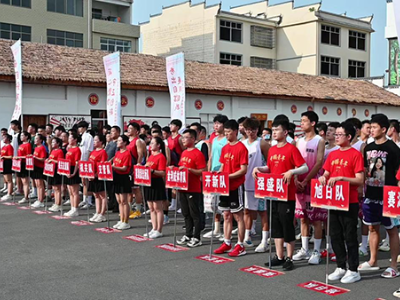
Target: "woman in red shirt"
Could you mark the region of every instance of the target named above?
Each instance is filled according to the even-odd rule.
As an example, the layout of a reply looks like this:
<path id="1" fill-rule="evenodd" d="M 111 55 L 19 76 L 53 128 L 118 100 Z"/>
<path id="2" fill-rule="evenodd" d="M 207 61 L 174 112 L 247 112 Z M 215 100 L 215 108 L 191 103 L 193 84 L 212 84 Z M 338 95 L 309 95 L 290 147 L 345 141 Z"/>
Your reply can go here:
<path id="1" fill-rule="evenodd" d="M 26 169 L 26 156 L 33 154 L 32 153 L 32 149 L 30 141 L 31 140 L 31 136 L 27 131 L 23 131 L 20 136 L 22 143 L 19 147 L 17 153 L 17 158 L 21 159 L 21 171 L 16 174 L 18 178 L 21 178 L 23 187 L 24 197 L 24 198 L 17 203 L 22 204 L 28 202 L 29 194 L 29 179 L 28 175 L 29 175 L 28 171 Z"/>
<path id="2" fill-rule="evenodd" d="M 44 168 L 44 161 L 46 160 L 47 156 L 46 148 L 44 147 L 43 142 L 45 141 L 45 137 L 38 133 L 35 137 L 35 143 L 36 147 L 34 150 L 33 158 L 34 160 L 34 170 L 31 174 L 31 178 L 34 179 L 37 188 L 38 200 L 34 202 L 31 206 L 35 208 L 44 207 L 43 203 L 45 195 L 44 178 L 43 174 Z"/>
<path id="3" fill-rule="evenodd" d="M 97 167 L 99 163 L 107 162 L 108 158 L 107 152 L 104 149 L 106 142 L 105 136 L 97 134 L 94 138 L 94 150 L 90 153 L 89 160 L 94 163 L 95 179 L 89 179 L 89 184 L 88 191 L 94 193 L 95 200 L 96 204 L 96 212 L 90 220 L 92 222 L 98 223 L 103 222 L 107 220 L 105 216 L 106 211 L 107 207 L 107 200 L 105 195 L 104 182 L 98 180 L 97 175 Z"/>
<path id="4" fill-rule="evenodd" d="M 62 201 L 61 196 L 61 186 L 62 180 L 61 176 L 57 172 L 57 168 L 58 160 L 60 159 L 64 159 L 64 153 L 62 149 L 61 150 L 62 144 L 62 140 L 58 138 L 53 138 L 51 142 L 51 146 L 52 150 L 48 160 L 46 161 L 49 163 L 54 163 L 55 165 L 55 170 L 54 177 L 49 177 L 48 180 L 48 185 L 53 187 L 54 192 L 55 202 L 53 206 L 49 208 L 49 211 L 57 212 L 61 210 Z"/>
<path id="5" fill-rule="evenodd" d="M 163 203 L 166 199 L 166 191 L 164 179 L 165 175 L 167 159 L 165 153 L 165 146 L 163 140 L 159 137 L 154 137 L 151 141 L 150 146 L 151 154 L 148 158 L 146 166 L 151 168 L 151 187 L 144 187 L 144 197 L 148 202 L 151 216 L 152 228 L 151 232 L 144 234 L 151 238 L 157 238 L 162 237 L 162 229 L 164 220 Z"/>
<path id="6" fill-rule="evenodd" d="M 7 183 L 8 192 L 7 195 L 3 196 L 1 199 L 1 201 L 11 200 L 12 198 L 13 188 L 12 173 L 12 161 L 14 150 L 11 144 L 10 144 L 12 140 L 12 136 L 8 134 L 4 134 L 6 135 L 3 135 L 3 141 L 5 145 L 1 150 L 1 154 L 0 159 L 2 160 L 3 164 L 3 171 L 2 173 L 4 178 L 4 182 Z"/>
<path id="7" fill-rule="evenodd" d="M 130 151 L 126 148 L 129 143 L 129 137 L 123 135 L 118 138 L 117 142 L 117 146 L 120 150 L 116 154 L 113 161 L 113 167 L 114 189 L 118 203 L 119 203 L 120 220 L 117 224 L 113 226 L 116 229 L 124 230 L 130 228 L 129 222 L 129 216 L 130 208 L 128 202 L 129 195 L 132 191 L 131 185 L 131 181 L 130 177 L 132 164 L 132 159 Z"/>
<path id="8" fill-rule="evenodd" d="M 69 142 L 68 151 L 65 157 L 65 159 L 69 160 L 70 166 L 70 173 L 67 177 L 66 182 L 68 188 L 69 196 L 70 194 L 71 210 L 63 215 L 73 217 L 79 216 L 78 207 L 80 198 L 79 195 L 79 187 L 81 182 L 81 178 L 79 176 L 79 169 L 77 164 L 81 157 L 81 149 L 77 146 L 79 137 L 76 132 L 72 132 L 69 136 Z"/>

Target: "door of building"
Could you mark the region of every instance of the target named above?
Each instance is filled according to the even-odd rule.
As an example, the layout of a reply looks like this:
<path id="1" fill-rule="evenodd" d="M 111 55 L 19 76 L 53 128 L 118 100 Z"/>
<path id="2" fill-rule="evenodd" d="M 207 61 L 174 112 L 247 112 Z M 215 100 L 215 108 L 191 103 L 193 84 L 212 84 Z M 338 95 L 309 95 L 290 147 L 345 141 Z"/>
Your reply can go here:
<path id="1" fill-rule="evenodd" d="M 46 125 L 47 121 L 47 115 L 23 115 L 23 130 L 26 130 L 29 124 L 31 123 L 35 123 L 40 126 L 41 125 Z"/>

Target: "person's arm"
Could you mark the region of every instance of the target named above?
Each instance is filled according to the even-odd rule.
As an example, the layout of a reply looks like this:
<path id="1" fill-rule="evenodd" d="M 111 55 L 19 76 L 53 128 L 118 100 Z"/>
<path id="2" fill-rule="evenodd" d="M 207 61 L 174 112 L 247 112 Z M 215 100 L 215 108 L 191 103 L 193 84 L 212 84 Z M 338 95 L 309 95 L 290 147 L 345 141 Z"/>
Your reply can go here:
<path id="1" fill-rule="evenodd" d="M 146 152 L 146 145 L 144 141 L 139 138 L 136 142 L 136 144 L 138 156 L 137 164 L 140 165 L 141 165 L 144 156 Z"/>
<path id="2" fill-rule="evenodd" d="M 211 171 L 212 161 L 212 157 L 211 146 L 210 149 L 210 154 L 207 164 L 207 168 L 209 172 Z"/>
<path id="3" fill-rule="evenodd" d="M 208 161 L 208 153 L 209 153 L 208 149 L 208 145 L 204 142 L 202 145 L 201 150 L 202 154 L 204 155 L 205 161 Z"/>
<path id="4" fill-rule="evenodd" d="M 306 163 L 303 164 L 303 165 L 297 168 L 289 170 L 286 172 L 282 174 L 285 183 L 290 183 L 291 177 L 294 175 L 301 175 L 307 173 L 309 169 Z"/>
<path id="5" fill-rule="evenodd" d="M 127 170 L 128 166 L 118 167 L 114 165 L 113 164 L 113 169 L 119 171 L 123 172 Z"/>
<path id="6" fill-rule="evenodd" d="M 350 183 L 350 185 L 360 186 L 363 185 L 364 181 L 364 176 L 363 172 L 360 172 L 355 174 L 356 177 L 354 178 L 340 176 L 336 177 L 331 177 L 328 181 L 327 185 L 333 187 L 337 181 L 346 181 Z"/>
<path id="7" fill-rule="evenodd" d="M 240 165 L 240 170 L 236 171 L 235 173 L 229 174 L 229 179 L 235 179 L 240 177 L 246 174 L 247 172 L 247 167 L 249 166 L 245 165 Z"/>
<path id="8" fill-rule="evenodd" d="M 183 138 L 184 137 L 180 136 L 178 141 L 180 146 L 183 152 L 183 150 L 186 150 L 186 147 L 184 147 L 183 142 Z"/>
<path id="9" fill-rule="evenodd" d="M 171 154 L 170 150 L 168 146 L 165 147 L 166 157 L 166 164 L 168 167 L 171 163 Z"/>
<path id="10" fill-rule="evenodd" d="M 265 160 L 266 161 L 268 157 L 268 152 L 270 148 L 270 144 L 265 140 L 262 139 L 260 143 L 260 148 Z"/>
<path id="11" fill-rule="evenodd" d="M 330 177 L 330 172 L 326 171 L 325 171 L 323 175 L 318 178 L 319 181 L 321 185 L 325 186 L 329 177 Z"/>

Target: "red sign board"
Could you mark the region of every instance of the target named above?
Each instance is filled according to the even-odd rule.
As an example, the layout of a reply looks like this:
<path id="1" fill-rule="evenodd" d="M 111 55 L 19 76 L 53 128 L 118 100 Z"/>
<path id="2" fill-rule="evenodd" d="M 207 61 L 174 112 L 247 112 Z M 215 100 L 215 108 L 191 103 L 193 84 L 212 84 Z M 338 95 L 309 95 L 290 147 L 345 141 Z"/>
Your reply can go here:
<path id="1" fill-rule="evenodd" d="M 155 101 L 152 97 L 148 97 L 145 99 L 145 103 L 146 107 L 151 108 L 154 106 L 155 102 Z"/>
<path id="2" fill-rule="evenodd" d="M 298 286 L 303 288 L 331 296 L 335 296 L 349 292 L 350 290 L 330 285 L 325 284 L 317 281 L 309 281 L 309 282 L 298 284 Z"/>
<path id="3" fill-rule="evenodd" d="M 113 175 L 111 162 L 103 162 L 105 163 L 100 163 L 99 162 L 97 171 L 98 175 L 98 179 L 100 180 L 111 181 L 113 180 Z"/>
<path id="4" fill-rule="evenodd" d="M 174 245 L 170 243 L 166 244 L 164 244 L 156 246 L 154 247 L 161 249 L 171 252 L 177 252 L 186 251 L 190 249 L 188 248 L 187 248 L 179 246 L 174 247 Z"/>
<path id="5" fill-rule="evenodd" d="M 19 159 L 13 158 L 12 161 L 12 171 L 17 172 L 21 172 L 21 160 Z"/>
<path id="6" fill-rule="evenodd" d="M 115 233 L 119 233 L 123 231 L 112 228 L 105 227 L 103 228 L 95 228 L 95 232 L 96 231 L 107 234 Z"/>
<path id="7" fill-rule="evenodd" d="M 94 106 L 98 104 L 99 102 L 99 98 L 97 94 L 93 93 L 91 94 L 90 94 L 88 98 L 89 104 L 90 104 Z"/>
<path id="8" fill-rule="evenodd" d="M 285 275 L 283 274 L 285 273 L 269 269 L 255 265 L 252 266 L 239 269 L 241 271 L 260 276 L 266 278 L 270 278 L 281 275 Z"/>
<path id="9" fill-rule="evenodd" d="M 203 105 L 202 101 L 198 99 L 198 100 L 195 101 L 195 106 L 196 110 L 201 110 Z"/>
<path id="10" fill-rule="evenodd" d="M 32 155 L 28 155 L 30 156 L 26 156 L 26 170 L 29 171 L 33 171 L 34 169 L 34 160 Z"/>
<path id="11" fill-rule="evenodd" d="M 72 225 L 81 226 L 86 226 L 93 225 L 93 223 L 89 223 L 91 222 L 80 220 L 82 221 L 72 221 L 71 223 Z"/>
<path id="12" fill-rule="evenodd" d="M 44 168 L 43 175 L 51 177 L 54 177 L 55 173 L 55 163 L 50 163 L 46 161 L 44 165 Z"/>
<path id="13" fill-rule="evenodd" d="M 166 188 L 169 188 L 181 190 L 187 190 L 188 188 L 188 171 L 189 170 L 185 169 L 180 170 L 178 167 L 171 168 L 167 168 L 166 181 Z"/>
<path id="14" fill-rule="evenodd" d="M 37 210 L 32 212 L 32 213 L 39 215 L 52 214 L 52 212 L 45 210 Z"/>
<path id="15" fill-rule="evenodd" d="M 57 172 L 59 175 L 70 175 L 70 161 L 65 159 L 59 159 L 58 161 L 58 165 Z"/>
<path id="16" fill-rule="evenodd" d="M 258 178 L 255 182 L 255 198 L 266 198 L 283 201 L 288 201 L 288 185 L 284 181 L 282 175 L 262 173 L 258 173 L 257 176 Z"/>
<path id="17" fill-rule="evenodd" d="M 134 182 L 136 185 L 145 186 L 151 186 L 151 169 L 148 167 L 135 165 L 134 168 Z"/>
<path id="18" fill-rule="evenodd" d="M 219 173 L 215 172 L 203 172 L 202 174 L 203 194 L 210 194 L 228 196 L 229 194 L 229 174 L 224 172 Z"/>
<path id="19" fill-rule="evenodd" d="M 0 172 L 2 173 L 4 170 L 3 159 L 1 159 L 0 162 Z"/>
<path id="20" fill-rule="evenodd" d="M 217 109 L 221 111 L 224 109 L 224 102 L 222 101 L 218 101 L 217 104 Z"/>
<path id="21" fill-rule="evenodd" d="M 125 239 L 137 242 L 140 242 L 151 241 L 152 239 L 139 235 L 132 235 L 123 237 Z"/>
<path id="22" fill-rule="evenodd" d="M 383 212 L 383 216 L 388 217 L 394 218 L 398 218 L 400 215 L 400 188 L 395 186 L 384 186 L 384 191 Z"/>
<path id="23" fill-rule="evenodd" d="M 79 161 L 79 176 L 83 178 L 95 179 L 95 171 L 94 162 L 90 161 Z"/>
<path id="24" fill-rule="evenodd" d="M 312 179 L 311 184 L 311 206 L 320 208 L 338 210 L 349 211 L 349 199 L 350 187 L 349 182 L 337 181 L 333 187 L 329 187 L 328 185 L 322 186 L 317 179 Z"/>
<path id="25" fill-rule="evenodd" d="M 213 263 L 214 264 L 218 265 L 227 263 L 232 262 L 235 260 L 219 256 L 212 255 L 210 259 L 210 256 L 208 255 L 202 255 L 195 258 L 197 259 Z"/>
<path id="26" fill-rule="evenodd" d="M 58 220 L 72 219 L 70 218 L 72 217 L 64 216 L 57 215 L 55 216 L 51 216 L 51 218 Z"/>

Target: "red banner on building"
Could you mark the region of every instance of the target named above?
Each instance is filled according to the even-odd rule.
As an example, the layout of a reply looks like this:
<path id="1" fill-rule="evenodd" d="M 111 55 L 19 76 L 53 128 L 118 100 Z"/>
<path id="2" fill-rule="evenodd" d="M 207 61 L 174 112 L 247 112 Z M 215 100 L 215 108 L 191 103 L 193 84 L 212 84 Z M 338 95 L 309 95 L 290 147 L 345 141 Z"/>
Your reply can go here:
<path id="1" fill-rule="evenodd" d="M 28 155 L 27 157 L 26 155 L 26 170 L 29 171 L 33 171 L 34 169 L 34 160 L 32 155 Z"/>
<path id="2" fill-rule="evenodd" d="M 85 178 L 94 179 L 95 177 L 95 170 L 94 163 L 91 161 L 79 161 L 79 175 L 81 178 Z"/>
<path id="3" fill-rule="evenodd" d="M 255 182 L 255 198 L 267 198 L 275 200 L 286 201 L 288 200 L 288 185 L 284 181 L 282 175 L 262 173 L 257 174 L 258 179 Z"/>
<path id="4" fill-rule="evenodd" d="M 203 172 L 202 174 L 203 194 L 207 195 L 208 194 L 227 196 L 229 195 L 229 174 L 224 172 L 219 173 L 215 172 Z"/>
<path id="5" fill-rule="evenodd" d="M 52 162 L 50 163 L 46 161 L 45 160 L 43 175 L 51 177 L 54 177 L 55 173 L 55 163 Z"/>
<path id="6" fill-rule="evenodd" d="M 384 186 L 383 216 L 388 217 L 394 218 L 398 218 L 400 215 L 400 188 L 395 186 Z"/>
<path id="7" fill-rule="evenodd" d="M 142 186 L 151 186 L 151 169 L 148 167 L 135 165 L 134 168 L 134 184 Z"/>
<path id="8" fill-rule="evenodd" d="M 60 175 L 70 175 L 70 161 L 65 159 L 59 159 L 58 162 L 57 173 Z"/>
<path id="9" fill-rule="evenodd" d="M 12 161 L 12 171 L 17 172 L 21 172 L 21 160 L 19 159 L 13 158 Z"/>
<path id="10" fill-rule="evenodd" d="M 166 181 L 166 188 L 169 188 L 181 190 L 187 190 L 188 188 L 188 171 L 186 168 L 181 170 L 177 167 L 173 168 L 167 168 Z"/>
<path id="11" fill-rule="evenodd" d="M 112 165 L 111 162 L 106 162 L 102 163 L 99 163 L 98 166 L 97 170 L 98 178 L 99 180 L 112 181 L 113 179 Z"/>
<path id="12" fill-rule="evenodd" d="M 317 179 L 312 179 L 311 184 L 311 206 L 321 208 L 327 209 L 349 211 L 349 202 L 350 186 L 349 182 L 337 181 L 333 187 L 329 187 L 328 185 L 322 186 Z"/>

